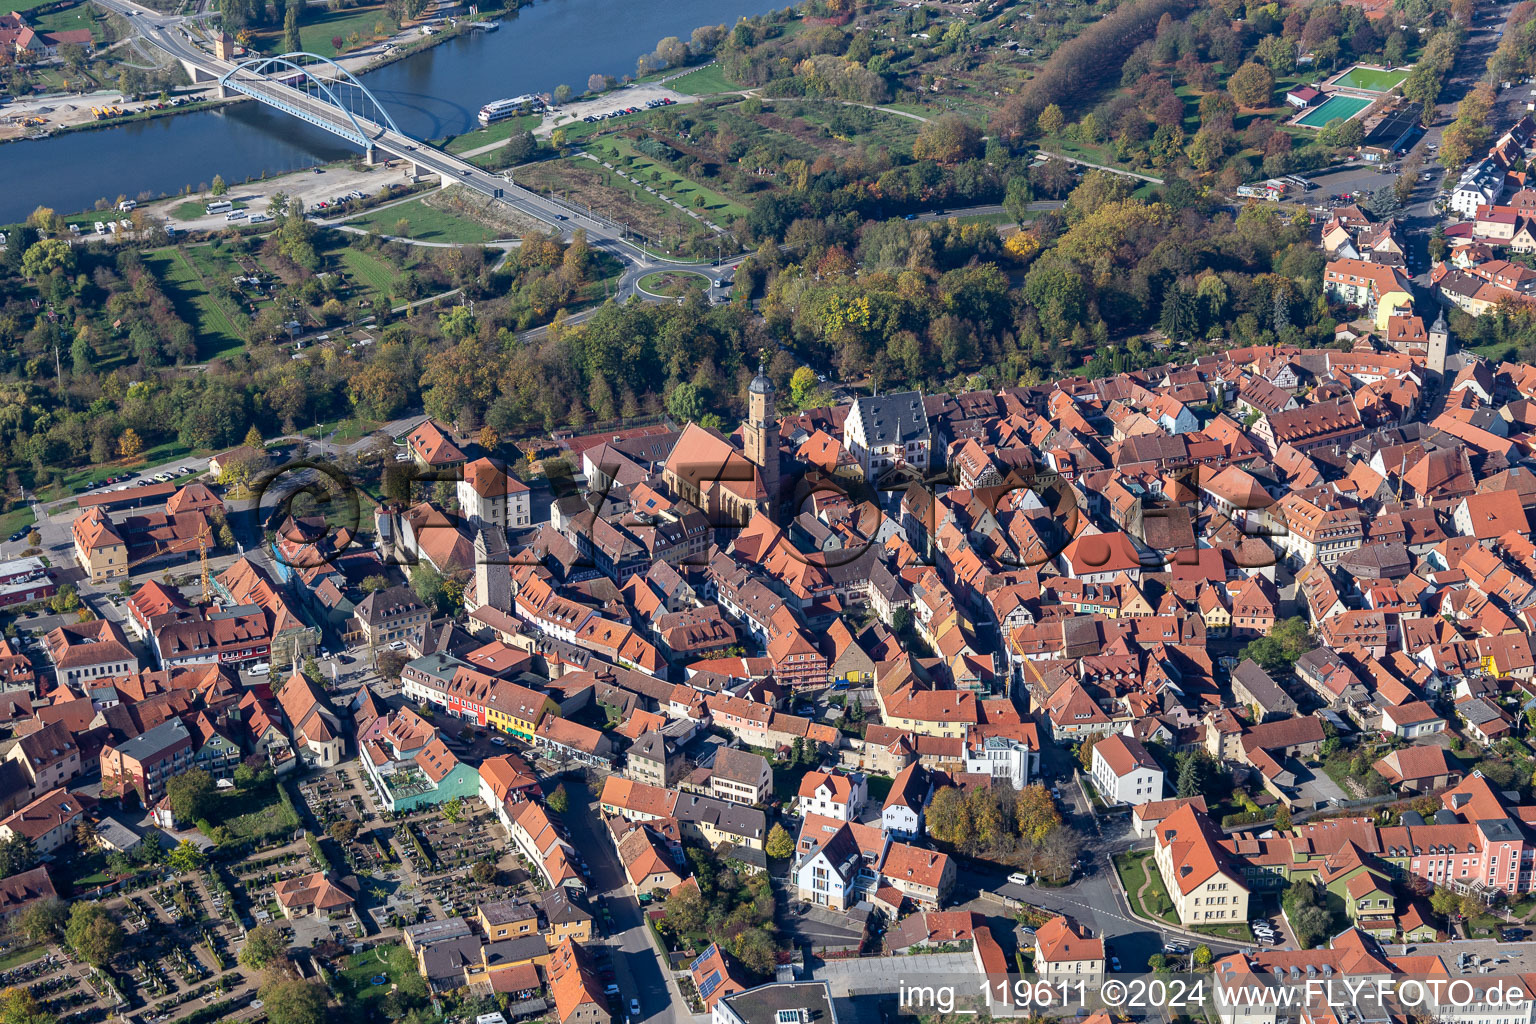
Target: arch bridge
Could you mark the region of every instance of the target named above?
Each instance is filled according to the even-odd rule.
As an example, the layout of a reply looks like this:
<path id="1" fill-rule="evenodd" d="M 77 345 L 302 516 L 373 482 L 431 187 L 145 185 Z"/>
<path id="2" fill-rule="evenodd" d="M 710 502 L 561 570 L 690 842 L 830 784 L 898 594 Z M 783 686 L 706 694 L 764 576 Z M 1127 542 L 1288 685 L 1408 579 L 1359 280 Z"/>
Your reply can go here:
<path id="1" fill-rule="evenodd" d="M 367 87 L 336 61 L 307 51 L 252 58 L 235 65 L 219 78 L 220 95 L 243 94 L 337 135 L 363 148 L 371 164 L 375 142 L 388 133 L 404 137 L 388 112 Z"/>

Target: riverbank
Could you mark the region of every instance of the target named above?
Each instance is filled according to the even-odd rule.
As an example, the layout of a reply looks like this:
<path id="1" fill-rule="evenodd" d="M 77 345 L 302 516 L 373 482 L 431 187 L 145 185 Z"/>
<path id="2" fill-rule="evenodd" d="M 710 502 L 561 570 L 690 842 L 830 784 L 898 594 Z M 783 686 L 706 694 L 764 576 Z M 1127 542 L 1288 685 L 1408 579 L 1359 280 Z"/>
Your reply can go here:
<path id="1" fill-rule="evenodd" d="M 543 0 L 503 17 L 498 32 L 448 32 L 396 41 L 408 44 L 386 56 L 383 46 L 344 57 L 343 66 L 370 68 L 363 80 L 404 133 L 421 140 L 439 140 L 479 130 L 475 114 L 485 102 L 526 93 L 555 93 L 562 84 L 578 92 L 596 76 L 618 79 L 634 72 L 636 59 L 664 37 L 686 38 L 698 25 L 734 24 L 739 18 L 763 15 L 775 6 L 772 0 L 671 0 L 665 5 L 634 5 L 632 0 Z M 270 177 L 314 166 L 348 161 L 357 150 L 345 140 L 258 102 L 194 111 L 190 117 L 161 117 L 145 121 L 92 123 L 104 131 L 63 133 L 5 151 L 8 188 L 0 197 L 0 223 L 22 220 L 39 205 L 61 210 L 88 209 L 101 197 L 125 196 L 145 202 L 194 191 L 217 175 L 229 182 Z M 615 122 L 584 124 L 579 119 L 567 129 L 572 139 Z M 471 148 L 500 140 L 488 138 L 460 143 Z M 492 0 L 499 7 L 511 7 L 511 0 Z"/>
<path id="2" fill-rule="evenodd" d="M 204 111 L 250 99 L 244 96 L 218 98 L 216 84 L 180 87 L 169 94 L 184 101 L 175 107 L 158 97 L 130 101 L 119 91 L 105 90 L 87 94 L 65 93 L 37 95 L 7 107 L 5 113 L 11 120 L 0 124 L 0 143 L 38 141 L 66 133 L 106 129 L 142 121 Z M 336 58 L 337 64 L 353 74 L 361 76 L 418 55 L 476 30 L 466 18 L 449 19 L 443 14 L 436 15 L 400 29 L 393 36 Z M 514 0 L 510 5 L 485 12 L 479 20 L 491 20 L 513 15 L 522 7 L 531 5 L 532 0 Z M 46 118 L 48 127 L 40 133 L 23 122 L 29 115 Z M 97 118 L 92 108 L 116 107 L 125 113 L 107 118 Z M 431 35 L 422 35 L 422 27 L 432 28 Z M 459 7 L 455 2 L 442 7 Z"/>

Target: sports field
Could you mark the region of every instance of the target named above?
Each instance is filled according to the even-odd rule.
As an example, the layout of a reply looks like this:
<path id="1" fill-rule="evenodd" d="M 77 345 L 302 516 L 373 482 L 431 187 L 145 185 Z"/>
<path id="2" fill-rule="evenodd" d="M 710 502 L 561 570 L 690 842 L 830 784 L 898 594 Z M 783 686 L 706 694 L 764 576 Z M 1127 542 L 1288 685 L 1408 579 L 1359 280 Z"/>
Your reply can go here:
<path id="1" fill-rule="evenodd" d="M 1320 129 L 1335 118 L 1347 119 L 1353 117 L 1370 105 L 1372 101 L 1367 99 L 1335 95 L 1301 119 L 1297 123 L 1303 126 Z"/>
<path id="2" fill-rule="evenodd" d="M 1408 75 L 1408 69 L 1400 69 L 1389 71 L 1356 65 L 1333 82 L 1336 87 L 1383 93 L 1388 92 L 1402 83 Z"/>

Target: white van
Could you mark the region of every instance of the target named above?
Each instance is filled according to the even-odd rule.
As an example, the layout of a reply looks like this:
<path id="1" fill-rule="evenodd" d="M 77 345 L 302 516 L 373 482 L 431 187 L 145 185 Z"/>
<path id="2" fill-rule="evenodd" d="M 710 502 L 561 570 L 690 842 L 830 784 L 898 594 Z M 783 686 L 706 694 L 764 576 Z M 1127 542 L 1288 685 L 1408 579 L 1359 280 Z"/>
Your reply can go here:
<path id="1" fill-rule="evenodd" d="M 246 211 L 242 210 L 236 210 L 228 213 L 226 216 L 226 221 L 233 221 L 246 219 L 248 215 Z"/>

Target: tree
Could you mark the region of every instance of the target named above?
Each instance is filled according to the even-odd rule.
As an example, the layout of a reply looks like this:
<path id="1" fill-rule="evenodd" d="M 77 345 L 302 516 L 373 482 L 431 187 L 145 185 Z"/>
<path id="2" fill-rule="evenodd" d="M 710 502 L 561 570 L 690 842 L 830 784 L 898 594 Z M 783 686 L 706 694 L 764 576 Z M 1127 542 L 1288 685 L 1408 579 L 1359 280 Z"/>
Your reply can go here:
<path id="1" fill-rule="evenodd" d="M 67 918 L 66 906 L 63 901 L 55 898 L 47 898 L 37 900 L 28 905 L 19 918 L 19 926 L 30 941 L 37 943 L 52 940 L 61 934 Z"/>
<path id="2" fill-rule="evenodd" d="M 62 614 L 77 610 L 80 606 L 78 592 L 72 584 L 62 584 L 56 592 L 48 600 L 48 605 L 54 612 Z"/>
<path id="3" fill-rule="evenodd" d="M 708 908 L 699 887 L 689 886 L 681 889 L 667 898 L 661 926 L 674 935 L 687 936 L 700 933 L 705 926 L 708 915 Z"/>
<path id="4" fill-rule="evenodd" d="M 558 814 L 563 814 L 567 812 L 569 805 L 569 798 L 564 786 L 560 784 L 548 797 L 547 802 L 548 808 Z"/>
<path id="5" fill-rule="evenodd" d="M 357 822 L 350 819 L 346 819 L 334 823 L 327 829 L 327 833 L 339 844 L 346 845 L 356 838 L 359 831 L 359 826 Z"/>
<path id="6" fill-rule="evenodd" d="M 427 562 L 421 561 L 413 568 L 410 578 L 410 585 L 417 598 L 431 611 L 435 611 L 443 600 L 445 595 L 444 582 L 440 573 Z"/>
<path id="7" fill-rule="evenodd" d="M 13 832 L 7 839 L 0 841 L 0 878 L 6 878 L 30 870 L 38 864 L 38 855 L 30 838 Z"/>
<path id="8" fill-rule="evenodd" d="M 1065 123 L 1065 117 L 1060 107 L 1054 102 L 1044 107 L 1038 116 L 1037 121 L 1038 130 L 1045 135 L 1054 135 L 1060 132 Z"/>
<path id="9" fill-rule="evenodd" d="M 1017 261 L 1022 264 L 1028 262 L 1029 258 L 1039 251 L 1040 245 L 1039 239 L 1031 232 L 1020 230 L 1008 236 L 1004 244 L 1004 250 Z"/>
<path id="10" fill-rule="evenodd" d="M 786 859 L 794 854 L 794 841 L 782 824 L 775 824 L 768 835 L 765 845 L 765 849 L 768 856 L 777 859 Z"/>
<path id="11" fill-rule="evenodd" d="M 259 451 L 264 449 L 265 445 L 264 439 L 260 431 L 255 424 L 252 424 L 247 431 L 243 440 L 243 444 L 248 447 L 253 448 Z"/>
<path id="12" fill-rule="evenodd" d="M 261 923 L 248 932 L 245 943 L 239 953 L 237 958 L 241 965 L 251 969 L 262 970 L 287 958 L 288 942 L 286 935 L 281 929 L 271 923 Z"/>
<path id="13" fill-rule="evenodd" d="M 1274 820 L 1274 830 L 1281 832 L 1288 831 L 1292 827 L 1291 814 L 1289 806 L 1281 802 L 1277 807 Z"/>
<path id="14" fill-rule="evenodd" d="M 482 859 L 475 862 L 471 870 L 471 876 L 474 881 L 484 886 L 494 882 L 497 874 L 495 866 L 489 859 Z"/>
<path id="15" fill-rule="evenodd" d="M 1447 887 L 1439 887 L 1434 890 L 1430 897 L 1430 905 L 1435 912 L 1443 917 L 1449 918 L 1458 913 L 1460 908 L 1460 898 L 1454 891 Z"/>
<path id="16" fill-rule="evenodd" d="M 303 48 L 299 26 L 299 12 L 302 5 L 302 0 L 290 0 L 287 4 L 284 18 L 283 39 L 283 46 L 286 52 L 292 53 L 301 52 Z"/>
<path id="17" fill-rule="evenodd" d="M 1341 148 L 1351 148 L 1359 146 L 1363 138 L 1363 126 L 1358 119 L 1333 118 L 1324 125 L 1319 134 L 1319 140 L 1323 145 Z"/>
<path id="18" fill-rule="evenodd" d="M 1271 35 L 1261 40 L 1256 50 L 1256 57 L 1277 74 L 1287 74 L 1295 68 L 1296 44 L 1279 36 Z"/>
<path id="19" fill-rule="evenodd" d="M 259 995 L 265 1004 L 265 1012 L 270 1024 L 324 1024 L 327 998 L 326 990 L 319 983 L 290 978 L 279 978 L 267 982 L 259 990 Z"/>
<path id="20" fill-rule="evenodd" d="M 75 255 L 69 243 L 60 238 L 51 238 L 36 242 L 25 250 L 22 260 L 21 269 L 24 276 L 32 280 L 47 276 L 55 270 L 61 270 L 67 274 L 73 271 L 75 264 Z"/>
<path id="21" fill-rule="evenodd" d="M 120 437 L 117 441 L 117 453 L 130 461 L 137 458 L 139 452 L 144 450 L 144 442 L 138 439 L 138 433 L 131 427 L 124 427 Z"/>
<path id="22" fill-rule="evenodd" d="M 732 948 L 734 954 L 744 967 L 760 977 L 773 974 L 777 965 L 778 950 L 766 929 L 750 928 L 739 933 Z"/>
<path id="23" fill-rule="evenodd" d="M 930 160 L 944 164 L 954 164 L 975 156 L 980 148 L 980 132 L 957 114 L 946 114 L 923 124 L 913 145 L 913 159 Z"/>
<path id="24" fill-rule="evenodd" d="M 103 967 L 121 949 L 124 935 L 123 930 L 111 913 L 104 907 L 96 903 L 80 902 L 72 905 L 65 933 L 67 943 L 82 959 L 96 967 Z"/>
<path id="25" fill-rule="evenodd" d="M 168 863 L 173 870 L 179 873 L 189 873 L 200 869 L 206 864 L 207 858 L 200 848 L 189 840 L 183 840 L 170 853 Z"/>
<path id="26" fill-rule="evenodd" d="M 1046 787 L 1038 783 L 1027 786 L 1018 793 L 1015 803 L 1015 815 L 1019 834 L 1025 841 L 1038 846 L 1044 843 L 1047 837 L 1062 826 L 1062 817 Z"/>
<path id="27" fill-rule="evenodd" d="M 1050 831 L 1040 845 L 1040 865 L 1043 871 L 1053 879 L 1064 882 L 1070 879 L 1074 864 L 1081 850 L 1082 843 L 1081 838 L 1075 830 L 1065 827 L 1057 827 Z"/>
<path id="28" fill-rule="evenodd" d="M 1239 104 L 1250 109 L 1270 106 L 1274 85 L 1274 76 L 1272 71 L 1264 65 L 1256 62 L 1249 62 L 1237 69 L 1228 80 L 1228 91 Z"/>
<path id="29" fill-rule="evenodd" d="M 220 175 L 216 174 L 213 179 L 210 189 L 211 194 L 215 196 L 221 196 L 226 194 L 228 190 L 226 182 Z"/>
<path id="30" fill-rule="evenodd" d="M 364 577 L 360 584 L 360 587 L 364 593 L 373 593 L 382 591 L 388 589 L 390 585 L 388 578 L 380 574 L 375 574 Z"/>
<path id="31" fill-rule="evenodd" d="M 97 829 L 95 823 L 89 819 L 82 818 L 76 826 L 74 834 L 77 845 L 84 851 L 88 852 L 95 849 L 98 841 Z"/>
<path id="32" fill-rule="evenodd" d="M 176 817 L 183 822 L 192 822 L 209 817 L 217 801 L 216 787 L 212 778 L 207 771 L 195 768 L 168 778 L 165 785 L 167 796 Z"/>
<path id="33" fill-rule="evenodd" d="M 587 90 L 589 93 L 596 94 L 605 90 L 608 86 L 608 77 L 600 73 L 594 73 L 587 79 Z"/>
<path id="34" fill-rule="evenodd" d="M 0 1024 L 55 1024 L 56 1019 L 55 1015 L 45 1010 L 29 988 L 17 986 L 7 988 L 0 992 Z"/>
<path id="35" fill-rule="evenodd" d="M 569 101 L 574 93 L 572 87 L 567 84 L 562 83 L 555 88 L 553 95 L 553 99 L 556 105 L 563 105 Z"/>
<path id="36" fill-rule="evenodd" d="M 1297 941 L 1301 948 L 1311 948 L 1332 933 L 1332 916 L 1326 905 L 1326 897 L 1322 889 L 1311 881 L 1299 881 L 1291 884 L 1282 896 L 1282 905 L 1287 919 L 1291 922 Z"/>
<path id="37" fill-rule="evenodd" d="M 925 818 L 929 835 L 939 841 L 957 845 L 972 835 L 969 812 L 962 793 L 957 787 L 950 786 L 939 790 L 932 799 Z"/>

